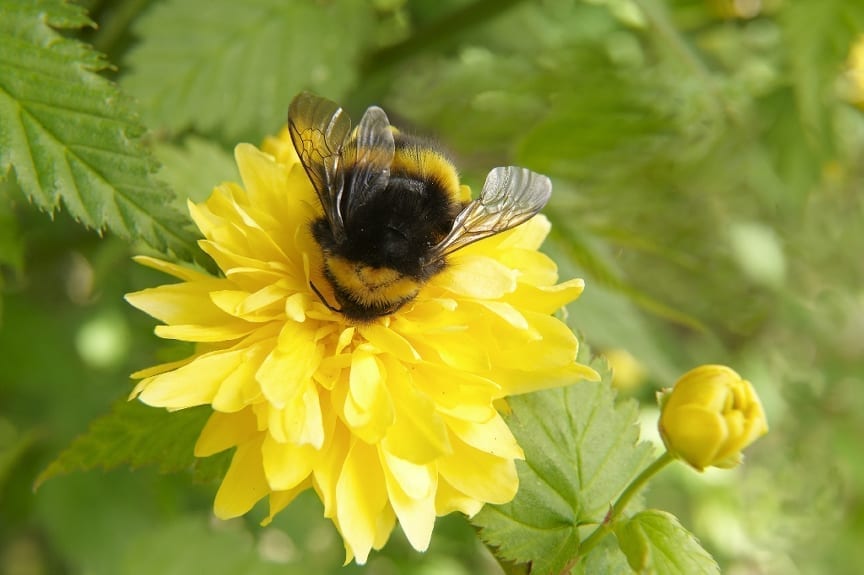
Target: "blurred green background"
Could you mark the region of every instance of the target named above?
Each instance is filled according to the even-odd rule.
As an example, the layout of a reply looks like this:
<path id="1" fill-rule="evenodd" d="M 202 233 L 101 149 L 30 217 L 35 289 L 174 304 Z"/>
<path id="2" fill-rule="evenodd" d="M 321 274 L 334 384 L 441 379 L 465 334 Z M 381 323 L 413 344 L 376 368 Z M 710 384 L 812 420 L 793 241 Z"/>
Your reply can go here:
<path id="1" fill-rule="evenodd" d="M 290 97 L 305 88 L 342 102 L 356 117 L 367 105 L 382 104 L 395 125 L 434 137 L 455 156 L 465 181 L 477 189 L 489 168 L 511 162 L 548 174 L 556 187 L 546 213 L 555 226 L 545 249 L 559 261 L 562 277 L 584 276 L 587 291 L 569 310 L 569 322 L 597 352 L 607 352 L 623 394 L 640 400 L 648 437 L 657 421 L 654 392 L 700 363 L 727 363 L 753 382 L 765 404 L 772 432 L 749 450 L 746 464 L 733 471 L 697 473 L 675 465 L 653 482 L 646 500 L 677 515 L 731 574 L 858 573 L 864 562 L 864 297 L 862 286 L 864 144 L 864 65 L 849 54 L 864 29 L 864 2 L 843 0 L 580 0 L 313 1 L 96 0 L 84 2 L 98 26 L 76 34 L 102 51 L 117 68 L 109 73 L 136 100 L 154 152 L 164 165 L 160 177 L 178 193 L 177 205 L 206 197 L 214 184 L 235 177 L 230 150 L 237 141 L 258 142 L 281 127 Z M 461 516 L 441 519 L 428 554 L 417 554 L 398 533 L 365 567 L 342 567 L 342 545 L 314 497 L 301 498 L 266 529 L 256 526 L 261 516 L 221 523 L 209 517 L 216 483 L 196 483 L 190 474 L 159 475 L 155 469 L 95 471 L 51 479 L 34 493 L 33 480 L 89 423 L 132 390 L 128 374 L 177 351 L 152 335 L 153 322 L 124 303 L 122 294 L 165 281 L 129 259 L 143 247 L 86 230 L 61 211 L 52 218 L 32 208 L 9 178 L 0 189 L 0 571 L 5 575 L 183 573 L 234 574 L 304 573 L 449 574 L 496 573 L 497 567 Z"/>

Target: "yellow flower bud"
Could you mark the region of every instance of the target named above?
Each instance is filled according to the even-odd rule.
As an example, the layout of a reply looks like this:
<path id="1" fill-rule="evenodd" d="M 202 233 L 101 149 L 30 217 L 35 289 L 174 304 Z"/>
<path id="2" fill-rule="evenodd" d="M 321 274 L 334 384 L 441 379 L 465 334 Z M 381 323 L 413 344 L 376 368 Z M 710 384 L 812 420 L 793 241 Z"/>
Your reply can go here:
<path id="1" fill-rule="evenodd" d="M 724 467 L 733 467 L 740 463 L 742 450 L 768 431 L 767 421 L 761 404 L 751 384 L 730 368 L 719 365 L 703 365 L 684 374 L 671 390 L 665 390 L 658 395 L 661 411 L 659 430 L 669 452 L 700 471 L 709 466 Z"/>

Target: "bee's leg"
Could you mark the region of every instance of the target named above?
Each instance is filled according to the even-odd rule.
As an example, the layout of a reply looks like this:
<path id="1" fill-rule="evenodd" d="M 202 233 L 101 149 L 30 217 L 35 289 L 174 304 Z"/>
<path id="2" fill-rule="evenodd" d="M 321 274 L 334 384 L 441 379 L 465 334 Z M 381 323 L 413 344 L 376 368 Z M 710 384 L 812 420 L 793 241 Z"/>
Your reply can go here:
<path id="1" fill-rule="evenodd" d="M 330 310 L 334 312 L 341 313 L 341 310 L 334 307 L 330 305 L 322 294 L 314 284 L 314 283 L 310 282 L 310 286 L 321 302 Z"/>

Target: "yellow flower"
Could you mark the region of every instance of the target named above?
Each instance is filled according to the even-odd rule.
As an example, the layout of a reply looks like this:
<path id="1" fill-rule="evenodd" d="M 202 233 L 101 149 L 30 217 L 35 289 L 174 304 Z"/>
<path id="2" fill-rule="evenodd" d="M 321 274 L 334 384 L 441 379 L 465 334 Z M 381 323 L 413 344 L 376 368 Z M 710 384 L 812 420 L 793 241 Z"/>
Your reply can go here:
<path id="1" fill-rule="evenodd" d="M 670 453 L 682 459 L 700 471 L 709 466 L 724 467 L 733 467 L 740 463 L 742 450 L 768 431 L 768 427 L 762 406 L 751 384 L 730 368 L 719 365 L 703 365 L 684 374 L 671 390 L 665 390 L 660 394 L 661 412 L 659 427 L 661 435 Z"/>
<path id="2" fill-rule="evenodd" d="M 557 265 L 537 250 L 551 227 L 543 216 L 453 253 L 446 269 L 427 284 L 413 301 L 391 315 L 357 326 L 324 305 L 309 285 L 325 288 L 320 249 L 311 236 L 310 224 L 322 210 L 286 132 L 267 140 L 261 150 L 243 143 L 234 152 L 244 186 L 229 183 L 218 186 L 206 203 L 188 204 L 194 221 L 205 237 L 199 244 L 225 274 L 220 278 L 145 256 L 137 260 L 183 281 L 129 294 L 128 302 L 166 324 L 156 327 L 157 336 L 197 343 L 196 354 L 184 360 L 143 370 L 132 396 L 150 405 L 173 410 L 208 404 L 214 409 L 196 444 L 195 455 L 203 457 L 231 448 L 237 448 L 214 501 L 215 514 L 223 519 L 242 515 L 267 496 L 271 519 L 302 491 L 313 488 L 345 541 L 347 561 L 365 562 L 371 549 L 384 546 L 397 520 L 415 549 L 427 549 L 436 517 L 456 510 L 472 516 L 486 503 L 507 503 L 519 487 L 514 461 L 524 455 L 499 413 L 507 396 L 597 377 L 593 370 L 575 362 L 578 344 L 570 329 L 551 314 L 580 295 L 584 284 L 578 278 L 557 284 Z"/>

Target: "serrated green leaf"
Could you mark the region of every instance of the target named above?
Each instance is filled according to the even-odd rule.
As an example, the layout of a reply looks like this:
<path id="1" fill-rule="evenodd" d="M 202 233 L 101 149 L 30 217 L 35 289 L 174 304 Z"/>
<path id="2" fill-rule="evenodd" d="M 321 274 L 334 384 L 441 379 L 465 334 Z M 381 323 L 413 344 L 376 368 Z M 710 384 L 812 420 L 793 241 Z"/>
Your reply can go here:
<path id="1" fill-rule="evenodd" d="M 632 575 L 632 571 L 629 565 L 626 557 L 617 544 L 614 538 L 608 537 L 601 541 L 581 562 L 580 560 L 575 569 L 571 571 L 570 575 L 593 575 L 597 574 L 610 575 Z"/>
<path id="2" fill-rule="evenodd" d="M 682 526 L 674 515 L 660 510 L 649 509 L 638 513 L 629 519 L 616 523 L 615 532 L 621 549 L 625 554 L 632 569 L 640 574 L 650 575 L 711 575 L 720 573 L 719 567 L 709 553 L 702 548 L 697 539 Z"/>
<path id="3" fill-rule="evenodd" d="M 193 127 L 205 133 L 218 133 L 230 142 L 245 139 L 258 142 L 265 134 L 274 132 L 285 122 L 288 104 L 297 91 L 309 89 L 337 99 L 355 82 L 355 64 L 367 42 L 371 41 L 373 7 L 359 0 L 325 3 L 308 1 L 256 0 L 239 3 L 232 0 L 201 1 L 171 0 L 154 6 L 134 27 L 142 41 L 129 55 L 130 74 L 122 80 L 124 86 L 142 101 L 148 117 L 156 125 L 178 131 Z"/>
<path id="4" fill-rule="evenodd" d="M 221 476 L 227 467 L 228 452 L 203 460 L 197 460 L 193 455 L 194 444 L 212 410 L 205 407 L 195 408 L 172 412 L 147 406 L 137 401 L 124 401 L 117 402 L 112 412 L 94 421 L 88 431 L 74 440 L 38 477 L 35 483 L 36 487 L 50 478 L 74 472 L 100 468 L 106 470 L 126 465 L 133 468 L 148 465 L 155 465 L 164 473 L 195 469 L 196 479 L 209 480 Z"/>
<path id="5" fill-rule="evenodd" d="M 481 530 L 481 538 L 496 550 L 497 554 L 511 561 L 532 563 L 532 574 L 558 573 L 573 561 L 580 544 L 580 526 L 599 524 L 619 494 L 646 464 L 651 454 L 650 445 L 638 442 L 637 414 L 638 407 L 635 401 L 615 402 L 615 393 L 606 378 L 605 382 L 581 382 L 571 386 L 517 397 L 509 401 L 513 411 L 507 421 L 526 454 L 526 461 L 517 463 L 521 487 L 513 501 L 504 505 L 488 505 L 472 520 Z"/>
<path id="6" fill-rule="evenodd" d="M 96 73 L 109 66 L 99 54 L 80 42 L 62 37 L 51 26 L 62 29 L 74 29 L 90 24 L 82 8 L 58 1 L 2 0 L 0 4 L 0 108 L 0 173 L 7 174 L 12 168 L 23 193 L 42 209 L 51 212 L 62 202 L 73 216 L 86 226 L 100 230 L 107 228 L 126 239 L 143 240 L 158 250 L 188 256 L 194 237 L 183 229 L 184 217 L 167 207 L 171 193 L 152 177 L 157 165 L 139 142 L 143 131 L 128 101 L 113 84 Z"/>

